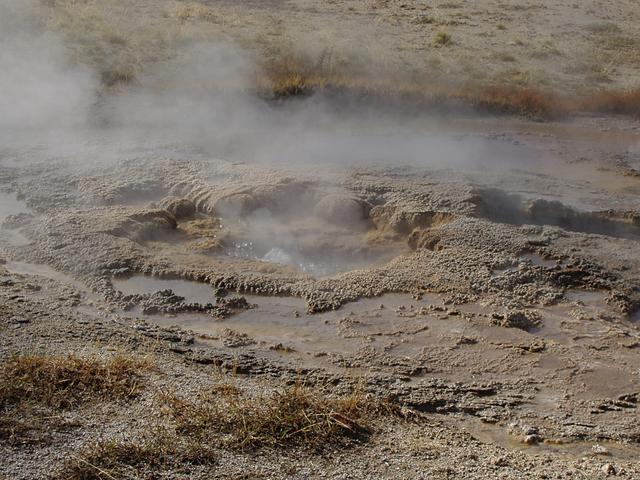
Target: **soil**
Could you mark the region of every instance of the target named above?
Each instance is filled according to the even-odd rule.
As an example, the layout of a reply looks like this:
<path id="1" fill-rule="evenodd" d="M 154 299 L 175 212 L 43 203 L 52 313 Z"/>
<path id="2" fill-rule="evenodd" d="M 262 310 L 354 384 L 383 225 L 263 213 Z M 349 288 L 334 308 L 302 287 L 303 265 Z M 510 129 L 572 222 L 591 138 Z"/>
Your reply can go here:
<path id="1" fill-rule="evenodd" d="M 129 469 L 129 478 L 203 479 L 214 478 L 460 478 L 640 478 L 640 120 L 621 116 L 582 116 L 544 124 L 506 116 L 405 114 L 386 108 L 348 114 L 330 102 L 322 106 L 332 113 L 306 130 L 255 140 L 262 131 L 251 123 L 226 143 L 181 132 L 120 130 L 118 125 L 90 125 L 68 137 L 28 132 L 10 138 L 0 149 L 0 361 L 17 354 L 112 356 L 116 353 L 152 359 L 139 398 L 85 403 L 73 410 L 41 415 L 47 435 L 38 441 L 13 441 L 0 437 L 0 479 L 48 479 L 97 440 L 136 440 L 160 421 L 152 413 L 158 395 L 175 390 L 188 399 L 219 382 L 231 383 L 250 396 L 300 383 L 334 396 L 357 390 L 409 413 L 403 417 L 377 416 L 367 440 L 313 450 L 301 446 L 244 451 L 218 448 L 215 465 L 171 464 L 152 472 Z M 599 3 L 517 2 L 488 7 L 469 2 L 332 1 L 202 2 L 210 10 L 194 9 L 193 2 L 138 2 L 125 16 L 115 1 L 107 5 L 121 21 L 119 32 L 132 35 L 135 15 L 145 15 L 157 31 L 178 20 L 193 34 L 212 31 L 267 50 L 289 34 L 326 26 L 319 34 L 349 43 L 352 36 L 374 48 L 381 43 L 397 65 L 462 69 L 475 56 L 470 76 L 487 66 L 484 76 L 501 76 L 503 62 L 556 72 L 545 83 L 576 89 L 594 85 L 591 74 L 615 87 L 627 86 L 639 68 L 630 57 L 603 72 L 599 62 L 613 39 L 637 37 L 636 2 Z M 453 44 L 435 48 L 432 37 L 442 28 L 452 32 Z M 288 106 L 263 105 L 279 123 Z M 51 1 L 53 19 L 71 4 Z M 88 0 L 82 14 L 92 18 L 99 3 Z M 509 49 L 515 60 L 495 56 L 515 38 Z M 145 45 L 134 35 L 126 45 Z M 96 110 L 109 103 L 101 96 Z M 581 56 L 590 47 L 598 54 Z"/>
<path id="2" fill-rule="evenodd" d="M 215 475 L 357 478 L 555 478 L 572 473 L 595 479 L 611 466 L 622 478 L 637 478 L 640 434 L 637 401 L 640 388 L 638 310 L 640 305 L 638 196 L 640 184 L 623 174 L 602 137 L 616 138 L 615 149 L 630 155 L 639 138 L 636 121 L 618 119 L 618 129 L 601 133 L 593 128 L 607 119 L 578 119 L 562 126 L 483 118 L 449 120 L 447 136 L 471 140 L 481 134 L 489 150 L 508 144 L 518 156 L 464 170 L 414 164 L 329 166 L 311 173 L 296 165 L 270 167 L 215 160 L 158 145 L 119 145 L 115 160 L 89 168 L 78 161 L 45 157 L 28 147 L 15 147 L 3 157 L 4 219 L 1 244 L 2 356 L 17 352 L 68 353 L 113 350 L 153 356 L 158 367 L 150 383 L 190 391 L 221 369 L 246 388 L 263 388 L 303 379 L 307 385 L 332 385 L 336 393 L 361 382 L 368 393 L 425 415 L 419 422 L 386 421 L 366 444 L 327 453 L 224 454 Z M 27 447 L 2 444 L 2 473 L 8 478 L 43 478 L 67 456 L 92 439 L 119 435 L 134 426 L 148 398 L 121 406 L 88 408 L 79 427 L 57 434 L 56 442 Z M 289 259 L 229 254 L 239 241 L 315 255 L 327 264 L 343 263 L 348 271 L 316 276 Z M 371 263 L 348 268 L 355 249 L 383 252 Z M 186 217 L 163 209 L 166 197 L 180 197 Z M 231 216 L 221 216 L 221 205 L 244 205 Z M 211 470 L 190 471 L 188 478 L 210 478 Z M 519 161 L 534 149 L 539 162 Z M 338 221 L 317 208 L 335 208 Z M 262 232 L 265 217 L 277 234 Z M 97 145 L 104 152 L 112 148 L 106 138 Z M 361 221 L 341 221 L 358 213 Z M 184 478 L 174 470 L 166 478 Z M 14 233 L 29 241 L 15 243 Z M 536 430 L 534 445 L 526 437 Z"/>

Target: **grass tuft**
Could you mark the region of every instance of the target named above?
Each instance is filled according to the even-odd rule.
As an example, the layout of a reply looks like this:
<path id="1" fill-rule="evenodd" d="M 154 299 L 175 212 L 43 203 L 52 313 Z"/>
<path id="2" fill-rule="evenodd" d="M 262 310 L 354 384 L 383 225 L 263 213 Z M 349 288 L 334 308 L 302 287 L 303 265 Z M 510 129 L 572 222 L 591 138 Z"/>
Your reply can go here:
<path id="1" fill-rule="evenodd" d="M 518 114 L 536 120 L 549 120 L 557 117 L 563 114 L 557 98 L 550 94 L 539 90 L 526 88 L 522 89 L 498 86 L 494 86 L 484 90 L 480 94 L 475 93 L 470 97 L 470 101 L 477 109 L 497 113 Z"/>
<path id="2" fill-rule="evenodd" d="M 636 117 L 640 117 L 640 88 L 623 91 L 602 91 L 583 97 L 577 101 L 576 109 L 579 110 L 597 113 L 631 115 Z"/>
<path id="3" fill-rule="evenodd" d="M 217 443 L 224 447 L 242 450 L 268 447 L 275 448 L 284 448 L 297 445 L 309 448 L 319 448 L 333 444 L 342 444 L 365 438 L 370 429 L 362 423 L 366 412 L 367 404 L 363 396 L 357 393 L 341 398 L 329 397 L 299 385 L 293 385 L 266 397 L 240 398 L 205 395 L 196 400 L 186 399 L 166 394 L 163 399 L 164 408 L 174 421 L 179 434 L 198 439 L 204 443 Z"/>
<path id="4" fill-rule="evenodd" d="M 149 366 L 148 362 L 121 355 L 105 360 L 94 357 L 30 355 L 13 355 L 0 366 L 0 408 L 4 408 L 24 402 L 33 402 L 56 408 L 66 408 L 74 406 L 91 397 L 128 398 L 137 396 L 140 390 L 140 372 Z"/>
<path id="5" fill-rule="evenodd" d="M 440 31 L 436 33 L 436 34 L 433 42 L 436 47 L 441 47 L 449 45 L 452 43 L 452 35 L 444 31 Z"/>
<path id="6" fill-rule="evenodd" d="M 109 480 L 124 478 L 161 478 L 163 472 L 193 465 L 215 465 L 221 448 L 242 451 L 272 448 L 299 447 L 318 450 L 332 446 L 346 446 L 367 438 L 371 429 L 363 423 L 366 418 L 386 416 L 408 417 L 399 407 L 366 399 L 359 391 L 343 397 L 328 396 L 298 384 L 264 396 L 242 398 L 239 390 L 229 384 L 219 384 L 192 397 L 185 398 L 165 393 L 159 396 L 162 423 L 142 432 L 138 441 L 109 440 L 90 443 L 80 453 L 70 455 L 62 467 L 54 476 L 54 480 Z"/>
<path id="7" fill-rule="evenodd" d="M 216 452 L 208 446 L 191 442 L 182 442 L 165 430 L 158 430 L 140 443 L 118 440 L 100 441 L 90 444 L 77 454 L 70 455 L 60 470 L 53 476 L 53 480 L 109 480 L 127 478 L 158 478 L 158 473 L 173 468 L 177 465 L 191 464 L 198 465 L 211 465 L 217 462 Z"/>
<path id="8" fill-rule="evenodd" d="M 212 22 L 216 22 L 218 19 L 215 9 L 201 3 L 195 2 L 176 2 L 173 6 L 171 13 L 172 16 L 182 21 L 193 20 L 198 20 Z"/>

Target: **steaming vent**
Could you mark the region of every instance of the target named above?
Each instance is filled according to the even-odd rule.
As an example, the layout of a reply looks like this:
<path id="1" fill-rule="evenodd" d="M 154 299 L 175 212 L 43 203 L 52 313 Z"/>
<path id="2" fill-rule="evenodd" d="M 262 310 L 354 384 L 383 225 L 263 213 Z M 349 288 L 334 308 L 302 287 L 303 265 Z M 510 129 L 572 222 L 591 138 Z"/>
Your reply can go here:
<path id="1" fill-rule="evenodd" d="M 247 209 L 247 203 L 255 199 L 239 198 L 240 205 L 234 204 L 228 199 L 215 209 L 220 212 L 223 224 L 228 225 L 232 240 L 223 250 L 228 256 L 277 264 L 294 268 L 299 271 L 319 278 L 383 263 L 398 254 L 391 245 L 375 242 L 375 227 L 369 218 L 370 207 L 366 202 L 346 193 L 332 193 L 326 194 L 315 192 L 292 196 L 289 201 L 274 202 L 270 201 L 252 202 L 253 208 Z"/>
<path id="2" fill-rule="evenodd" d="M 165 198 L 159 205 L 177 218 L 177 229 L 189 244 L 188 249 L 220 258 L 231 258 L 273 264 L 316 277 L 325 277 L 362 268 L 383 264 L 395 257 L 405 248 L 406 244 L 394 235 L 381 232 L 370 216 L 371 204 L 347 192 L 339 191 L 326 192 L 304 182 L 285 182 L 274 185 L 264 185 L 248 190 L 220 195 L 215 200 L 194 202 L 175 196 Z"/>

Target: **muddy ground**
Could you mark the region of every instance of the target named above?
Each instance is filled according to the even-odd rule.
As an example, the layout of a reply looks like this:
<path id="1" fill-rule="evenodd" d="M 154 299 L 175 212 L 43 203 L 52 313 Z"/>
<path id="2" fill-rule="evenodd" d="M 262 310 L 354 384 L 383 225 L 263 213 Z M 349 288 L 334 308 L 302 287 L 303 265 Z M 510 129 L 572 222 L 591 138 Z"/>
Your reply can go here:
<path id="1" fill-rule="evenodd" d="M 38 23 L 5 22 L 12 69 L 27 87 L 13 89 L 0 128 L 0 480 L 17 479 L 404 478 L 640 478 L 640 120 L 628 117 L 581 115 L 545 123 L 466 110 L 423 112 L 390 95 L 377 105 L 325 92 L 290 99 L 254 98 L 255 77 L 273 60 L 321 63 L 321 71 L 368 89 L 379 78 L 438 85 L 496 84 L 568 93 L 634 87 L 640 65 L 636 2 L 517 2 L 283 1 L 56 1 L 33 3 Z M 193 431 L 179 432 L 162 398 L 202 401 L 203 393 L 248 407 L 264 398 L 285 398 L 292 385 L 329 399 L 366 398 L 363 429 L 336 411 L 327 416 L 347 438 L 329 436 L 319 445 L 304 433 L 288 444 L 281 429 L 257 443 L 229 443 L 241 415 L 203 442 Z M 23 377 L 8 377 L 6 366 L 17 358 L 65 359 L 69 355 L 93 359 L 145 359 L 129 394 L 90 396 L 61 405 L 29 403 L 42 386 Z M 97 445 L 125 446 L 108 458 L 95 456 Z M 76 388 L 81 382 L 64 377 L 50 388 Z M 10 397 L 16 382 L 26 398 Z M 160 460 L 144 448 L 160 448 Z"/>
<path id="2" fill-rule="evenodd" d="M 161 478 L 494 478 L 637 477 L 640 434 L 638 427 L 640 270 L 639 156 L 640 124 L 630 119 L 583 118 L 559 124 L 535 124 L 514 119 L 474 118 L 435 122 L 418 118 L 422 137 L 447 144 L 451 165 L 469 149 L 476 151 L 479 161 L 462 170 L 441 165 L 431 152 L 423 165 L 398 159 L 397 165 L 328 163 L 312 172 L 303 164 L 267 165 L 216 160 L 185 145 L 148 142 L 145 146 L 101 138 L 75 145 L 65 141 L 63 152 L 16 144 L 2 149 L 2 226 L 1 234 L 2 356 L 14 353 L 79 354 L 121 352 L 152 358 L 157 368 L 146 376 L 147 392 L 135 401 L 93 404 L 65 415 L 71 427 L 51 430 L 48 442 L 3 441 L 1 471 L 6 478 L 44 478 L 96 439 L 130 437 L 148 420 L 145 410 L 157 391 L 170 387 L 186 394 L 225 377 L 248 391 L 278 388 L 297 381 L 337 394 L 359 385 L 367 394 L 410 410 L 416 420 L 384 419 L 367 441 L 313 453 L 301 448 L 248 452 L 221 451 L 215 467 L 168 468 Z"/>

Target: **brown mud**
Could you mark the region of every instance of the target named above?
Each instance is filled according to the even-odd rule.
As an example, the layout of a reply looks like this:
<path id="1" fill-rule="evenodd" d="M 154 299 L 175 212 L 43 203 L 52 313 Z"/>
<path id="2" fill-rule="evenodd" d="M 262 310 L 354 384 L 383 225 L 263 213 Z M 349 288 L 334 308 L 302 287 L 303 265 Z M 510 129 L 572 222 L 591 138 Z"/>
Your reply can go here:
<path id="1" fill-rule="evenodd" d="M 300 165 L 234 163 L 163 145 L 119 145 L 113 161 L 91 167 L 39 156 L 37 151 L 15 147 L 2 161 L 2 228 L 0 238 L 1 353 L 117 351 L 154 356 L 159 366 L 150 383 L 193 393 L 209 374 L 228 376 L 249 390 L 298 381 L 339 392 L 357 386 L 373 396 L 415 412 L 416 422 L 395 421 L 379 427 L 371 442 L 335 453 L 338 465 L 325 455 L 280 453 L 260 459 L 264 475 L 280 478 L 282 464 L 292 471 L 286 478 L 309 478 L 324 472 L 334 478 L 550 478 L 569 472 L 588 479 L 615 473 L 623 478 L 638 478 L 640 314 L 640 181 L 619 168 L 636 162 L 637 121 L 615 119 L 615 131 L 590 138 L 584 134 L 605 119 L 574 119 L 575 125 L 543 126 L 489 119 L 449 120 L 448 133 L 466 153 L 480 137 L 486 149 L 478 154 L 486 160 L 461 171 L 429 152 L 423 164 L 399 157 L 394 165 L 330 162 L 311 171 Z M 0 472 L 8 478 L 44 478 L 89 439 L 122 436 L 153 400 L 149 397 L 109 409 L 109 416 L 87 405 L 84 422 L 74 430 L 54 433 L 56 441 L 27 447 L 0 442 Z M 219 458 L 221 473 L 256 472 L 257 459 L 237 451 Z M 196 469 L 186 477 L 170 467 L 165 478 L 210 478 L 210 470 Z M 441 137 L 423 120 L 424 136 Z M 620 151 L 613 156 L 605 137 Z M 12 242 L 12 234 L 23 236 L 26 242 Z"/>

